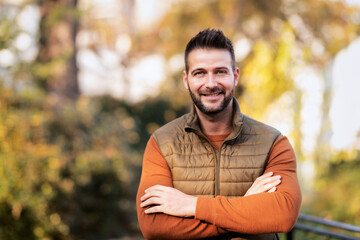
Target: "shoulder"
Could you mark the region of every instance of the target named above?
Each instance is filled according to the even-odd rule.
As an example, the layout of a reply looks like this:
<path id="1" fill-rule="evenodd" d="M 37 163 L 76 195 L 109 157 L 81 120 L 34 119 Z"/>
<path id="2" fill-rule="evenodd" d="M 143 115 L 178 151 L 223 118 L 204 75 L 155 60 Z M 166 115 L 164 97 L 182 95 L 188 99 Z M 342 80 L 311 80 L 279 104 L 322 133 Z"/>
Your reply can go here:
<path id="1" fill-rule="evenodd" d="M 256 120 L 246 115 L 244 115 L 243 121 L 243 125 L 242 134 L 257 135 L 272 135 L 276 137 L 277 138 L 281 136 L 282 136 L 281 132 L 275 128 L 262 122 Z"/>
<path id="2" fill-rule="evenodd" d="M 185 128 L 187 119 L 189 115 L 190 114 L 186 114 L 166 124 L 155 131 L 152 135 L 152 136 L 158 144 L 173 138 L 176 136 L 181 135 L 185 133 Z"/>

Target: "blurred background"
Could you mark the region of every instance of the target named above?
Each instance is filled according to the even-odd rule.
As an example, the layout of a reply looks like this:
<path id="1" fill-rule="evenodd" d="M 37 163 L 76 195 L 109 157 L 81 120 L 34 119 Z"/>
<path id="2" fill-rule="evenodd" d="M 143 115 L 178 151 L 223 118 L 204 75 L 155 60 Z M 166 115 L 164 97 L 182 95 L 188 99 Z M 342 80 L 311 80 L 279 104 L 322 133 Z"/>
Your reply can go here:
<path id="1" fill-rule="evenodd" d="M 128 0 L 0 0 L 0 239 L 10 240 L 25 239 L 57 240 L 88 239 L 141 239 L 136 215 L 135 198 L 141 172 L 142 154 L 151 133 L 160 126 L 188 111 L 191 101 L 182 84 L 183 51 L 190 38 L 205 28 L 220 28 L 233 42 L 237 63 L 241 73 L 236 95 L 245 114 L 278 128 L 283 134 L 288 136 L 297 154 L 299 174 L 303 195 L 302 213 L 360 226 L 360 1 L 310 0 Z"/>

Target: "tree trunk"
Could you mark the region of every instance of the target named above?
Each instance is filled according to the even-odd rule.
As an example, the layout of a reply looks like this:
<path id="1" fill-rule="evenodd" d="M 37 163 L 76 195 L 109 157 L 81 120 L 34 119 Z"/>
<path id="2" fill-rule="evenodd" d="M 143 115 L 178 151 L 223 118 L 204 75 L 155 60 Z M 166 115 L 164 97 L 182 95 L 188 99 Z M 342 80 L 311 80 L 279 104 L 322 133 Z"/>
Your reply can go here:
<path id="1" fill-rule="evenodd" d="M 40 29 L 40 39 L 39 52 L 37 62 L 42 65 L 42 69 L 45 69 L 46 74 L 41 75 L 43 79 L 39 79 L 44 88 L 52 94 L 54 94 L 61 99 L 69 99 L 73 100 L 77 98 L 79 94 L 79 90 L 77 78 L 78 69 L 76 62 L 76 49 L 75 40 L 79 25 L 78 20 L 76 7 L 77 5 L 77 0 L 44 0 L 39 3 L 41 16 Z"/>

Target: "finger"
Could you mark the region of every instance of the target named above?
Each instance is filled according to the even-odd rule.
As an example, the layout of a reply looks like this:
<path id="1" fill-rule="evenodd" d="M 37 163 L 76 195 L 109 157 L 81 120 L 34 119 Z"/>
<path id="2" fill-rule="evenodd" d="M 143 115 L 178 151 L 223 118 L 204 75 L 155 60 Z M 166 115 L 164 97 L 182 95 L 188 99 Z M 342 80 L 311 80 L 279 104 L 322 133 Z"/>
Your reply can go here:
<path id="1" fill-rule="evenodd" d="M 266 184 L 263 186 L 263 190 L 266 191 L 267 191 L 276 186 L 280 184 L 281 182 L 281 180 L 276 180 L 276 181 Z"/>
<path id="2" fill-rule="evenodd" d="M 259 184 L 263 184 L 263 185 L 274 182 L 282 178 L 281 177 L 280 175 L 279 175 L 275 175 L 277 176 L 267 177 L 262 179 L 259 183 Z"/>
<path id="3" fill-rule="evenodd" d="M 149 198 L 154 197 L 160 197 L 162 196 L 162 192 L 160 191 L 159 191 L 154 190 L 150 191 L 144 194 L 140 199 L 142 201 L 144 201 Z"/>
<path id="4" fill-rule="evenodd" d="M 276 191 L 276 187 L 271 188 L 268 192 L 270 192 L 268 193 L 275 192 Z"/>
<path id="5" fill-rule="evenodd" d="M 273 176 L 275 177 L 271 177 L 271 179 L 269 179 L 268 183 L 272 183 L 279 182 L 280 184 L 281 180 L 281 176 Z"/>
<path id="6" fill-rule="evenodd" d="M 150 187 L 145 190 L 145 193 L 156 190 L 159 191 L 164 191 L 167 187 L 168 189 L 168 187 L 160 185 L 155 185 L 151 187 Z"/>
<path id="7" fill-rule="evenodd" d="M 159 196 L 159 194 L 157 192 L 151 191 L 146 193 L 142 196 L 141 196 L 140 200 L 143 201 L 144 201 L 152 197 Z"/>
<path id="8" fill-rule="evenodd" d="M 152 197 L 144 201 L 140 204 L 140 207 L 146 207 L 152 205 L 158 205 L 162 204 L 162 202 L 161 198 L 156 197 Z"/>
<path id="9" fill-rule="evenodd" d="M 163 213 L 163 209 L 162 206 L 154 206 L 152 207 L 151 207 L 147 209 L 144 211 L 146 214 L 157 213 Z"/>
<path id="10" fill-rule="evenodd" d="M 269 172 L 267 173 L 266 173 L 257 178 L 257 180 L 261 180 L 265 178 L 269 177 L 273 175 L 273 172 Z"/>

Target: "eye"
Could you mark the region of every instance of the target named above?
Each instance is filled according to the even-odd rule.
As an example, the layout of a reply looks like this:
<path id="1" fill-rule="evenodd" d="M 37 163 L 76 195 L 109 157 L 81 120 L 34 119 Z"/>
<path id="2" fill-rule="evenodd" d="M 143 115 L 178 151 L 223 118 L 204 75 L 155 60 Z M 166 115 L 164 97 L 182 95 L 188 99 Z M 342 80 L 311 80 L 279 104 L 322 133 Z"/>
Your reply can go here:
<path id="1" fill-rule="evenodd" d="M 196 72 L 192 75 L 199 77 L 204 75 L 205 73 L 203 71 L 199 71 L 197 72 Z"/>
<path id="2" fill-rule="evenodd" d="M 227 74 L 227 71 L 225 70 L 219 70 L 218 69 L 217 74 Z"/>

